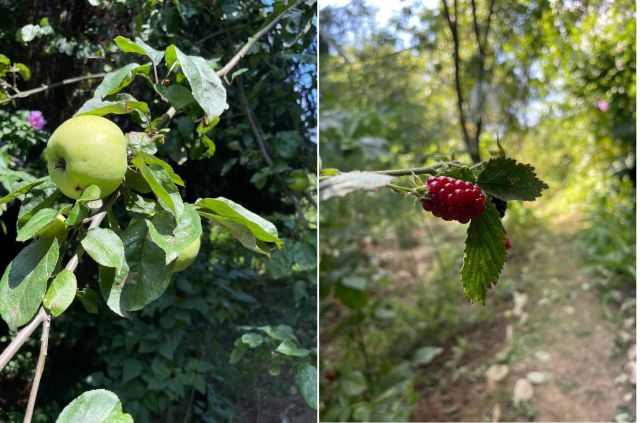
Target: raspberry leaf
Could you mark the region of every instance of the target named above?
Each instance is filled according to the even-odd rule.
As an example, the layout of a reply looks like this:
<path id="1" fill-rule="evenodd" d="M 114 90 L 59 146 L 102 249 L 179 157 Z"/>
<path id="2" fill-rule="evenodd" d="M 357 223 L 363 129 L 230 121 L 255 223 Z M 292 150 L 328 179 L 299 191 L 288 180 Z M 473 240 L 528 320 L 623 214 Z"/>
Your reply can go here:
<path id="1" fill-rule="evenodd" d="M 518 163 L 513 159 L 502 157 L 497 157 L 489 160 L 485 165 L 484 169 L 478 177 L 477 183 L 486 193 L 499 198 L 505 201 L 515 200 L 534 201 L 548 185 L 537 178 L 535 170 L 531 165 Z"/>
<path id="2" fill-rule="evenodd" d="M 473 302 L 485 302 L 486 289 L 497 282 L 507 256 L 505 245 L 505 235 L 498 212 L 489 199 L 485 203 L 486 211 L 472 220 L 468 229 L 465 250 L 464 262 L 461 272 L 461 280 L 465 296 Z"/>

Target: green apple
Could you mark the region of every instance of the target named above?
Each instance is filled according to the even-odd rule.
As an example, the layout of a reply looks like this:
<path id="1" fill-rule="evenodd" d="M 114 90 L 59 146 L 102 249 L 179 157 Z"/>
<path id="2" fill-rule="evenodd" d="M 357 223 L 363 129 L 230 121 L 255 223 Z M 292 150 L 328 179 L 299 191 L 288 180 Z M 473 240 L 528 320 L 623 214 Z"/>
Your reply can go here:
<path id="1" fill-rule="evenodd" d="M 99 187 L 101 191 L 100 198 L 105 198 L 116 190 L 124 178 L 127 168 L 127 155 L 125 137 L 119 127 L 107 119 L 99 116 L 86 115 L 72 118 L 61 124 L 53 133 L 47 143 L 47 158 L 49 175 L 58 188 L 67 196 L 73 199 L 77 199 L 86 187 L 93 184 Z"/>
<path id="2" fill-rule="evenodd" d="M 287 185 L 292 191 L 297 192 L 302 192 L 309 187 L 309 182 L 308 178 L 306 174 L 303 170 L 293 170 L 287 180 Z"/>
<path id="3" fill-rule="evenodd" d="M 56 237 L 64 231 L 65 227 L 65 222 L 66 218 L 62 214 L 58 214 L 54 219 L 39 231 L 36 235 L 45 238 L 49 238 Z"/>
<path id="4" fill-rule="evenodd" d="M 200 238 L 198 238 L 184 250 L 181 252 L 175 260 L 175 264 L 173 272 L 179 272 L 186 269 L 188 267 L 194 262 L 197 257 L 201 244 Z"/>

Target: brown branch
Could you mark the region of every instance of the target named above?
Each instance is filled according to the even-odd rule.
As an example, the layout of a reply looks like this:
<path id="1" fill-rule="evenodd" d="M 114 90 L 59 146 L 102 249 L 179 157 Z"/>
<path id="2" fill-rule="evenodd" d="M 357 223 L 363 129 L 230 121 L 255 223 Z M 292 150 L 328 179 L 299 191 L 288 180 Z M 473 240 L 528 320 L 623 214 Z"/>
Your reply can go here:
<path id="1" fill-rule="evenodd" d="M 388 175 L 393 176 L 406 176 L 426 174 L 436 174 L 445 164 L 444 164 L 427 167 L 414 168 L 402 169 L 385 170 L 377 171 L 373 171 L 376 173 Z"/>
<path id="2" fill-rule="evenodd" d="M 298 0 L 291 6 L 284 11 L 268 24 L 251 37 L 249 39 L 243 46 L 229 61 L 225 66 L 216 72 L 217 75 L 222 78 L 234 68 L 243 57 L 247 55 L 249 51 L 257 41 L 274 27 L 284 16 L 288 12 L 295 7 L 299 5 L 301 0 Z M 174 107 L 170 107 L 162 116 L 162 121 L 158 123 L 158 127 L 163 127 L 171 120 L 176 113 L 176 109 Z"/>
<path id="3" fill-rule="evenodd" d="M 484 50 L 480 32 L 480 28 L 478 23 L 477 14 L 477 9 L 475 0 L 471 0 L 471 2 L 473 22 L 474 31 L 478 45 L 478 48 L 481 54 L 484 54 L 483 51 Z"/>
<path id="4" fill-rule="evenodd" d="M 281 13 L 268 24 L 251 37 L 250 37 L 248 41 L 236 54 L 224 67 L 217 72 L 218 76 L 222 77 L 232 70 L 237 64 L 249 51 L 258 40 L 269 31 L 292 9 L 300 4 L 301 0 L 298 0 L 291 6 Z"/>
<path id="5" fill-rule="evenodd" d="M 51 315 L 47 314 L 46 318 L 43 322 L 43 327 L 41 339 L 41 343 L 39 356 L 32 386 L 29 397 L 27 408 L 23 422 L 24 423 L 31 423 L 31 421 L 34 409 L 40 382 L 44 369 L 45 362 L 47 354 Z"/>
<path id="6" fill-rule="evenodd" d="M 485 50 L 488 43 L 488 39 L 490 28 L 492 17 L 494 14 L 494 10 L 495 0 L 491 0 L 485 28 L 484 35 L 484 46 Z"/>
<path id="7" fill-rule="evenodd" d="M 258 123 L 253 111 L 250 107 L 244 91 L 244 87 L 240 79 L 237 79 L 237 83 L 239 90 L 240 98 L 245 114 L 246 115 L 262 156 L 265 161 L 269 166 L 273 166 L 273 161 L 267 149 L 265 141 Z M 289 188 L 279 172 L 274 170 L 274 175 L 280 184 L 283 190 L 291 199 L 300 217 L 303 218 L 304 214 L 299 200 L 295 193 Z"/>
<path id="8" fill-rule="evenodd" d="M 459 119 L 464 141 L 468 151 L 474 162 L 479 162 L 479 154 L 477 145 L 474 145 L 471 137 L 466 127 L 467 120 L 464 110 L 464 98 L 460 74 L 461 63 L 460 58 L 460 44 L 458 36 L 457 1 L 454 1 L 454 18 L 452 18 L 449 8 L 447 4 L 447 0 L 443 0 L 444 15 L 448 22 L 453 41 L 454 47 L 453 57 L 454 63 L 454 80 L 457 98 L 457 104 Z"/>
<path id="9" fill-rule="evenodd" d="M 42 307 L 28 325 L 24 326 L 18 333 L 11 343 L 6 347 L 0 356 L 0 372 L 2 371 L 8 362 L 9 362 L 31 335 L 47 317 L 47 313 Z"/>
<path id="10" fill-rule="evenodd" d="M 12 96 L 0 100 L 0 105 L 8 103 L 16 99 L 28 97 L 29 96 L 49 89 L 72 84 L 86 80 L 94 79 L 103 77 L 107 74 L 103 73 L 93 74 L 84 76 L 65 79 L 59 82 L 51 84 L 44 84 L 40 87 L 20 92 Z"/>
<path id="11" fill-rule="evenodd" d="M 42 306 L 38 312 L 27 326 L 23 327 L 15 338 L 5 349 L 0 356 L 0 371 L 4 368 L 39 325 L 43 323 L 43 329 L 39 356 L 33 382 L 23 423 L 30 423 L 32 418 L 40 382 L 43 371 L 47 353 L 48 345 L 48 337 L 50 328 L 51 316 Z M 119 196 L 119 192 L 116 192 L 101 208 L 95 215 L 88 219 L 89 223 L 88 229 L 98 228 L 106 216 L 108 211 Z M 67 263 L 64 269 L 75 271 L 78 265 L 80 259 L 84 252 L 83 248 L 79 246 L 74 254 Z"/>
<path id="12" fill-rule="evenodd" d="M 483 126 L 483 115 L 484 93 L 482 84 L 487 74 L 490 81 L 492 73 L 493 67 L 492 65 L 489 69 L 485 69 L 486 58 L 486 48 L 488 44 L 488 39 L 491 21 L 493 13 L 494 4 L 494 0 L 491 1 L 484 31 L 484 43 L 481 39 L 479 32 L 479 28 L 475 28 L 479 51 L 481 59 L 478 65 L 478 84 L 480 84 L 480 90 L 482 94 L 480 101 L 481 108 L 478 117 L 475 122 L 476 130 L 474 137 L 474 145 L 478 146 Z M 477 26 L 475 4 L 475 0 L 472 0 L 472 5 L 474 17 L 474 26 Z"/>

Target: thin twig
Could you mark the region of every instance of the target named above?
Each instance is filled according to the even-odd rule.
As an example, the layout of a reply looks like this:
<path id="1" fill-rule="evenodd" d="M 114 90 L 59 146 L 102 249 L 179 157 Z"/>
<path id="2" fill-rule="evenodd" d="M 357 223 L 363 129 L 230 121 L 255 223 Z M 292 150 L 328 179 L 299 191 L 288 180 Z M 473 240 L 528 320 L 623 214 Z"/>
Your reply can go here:
<path id="1" fill-rule="evenodd" d="M 44 84 L 40 87 L 20 92 L 12 96 L 0 100 L 0 105 L 8 103 L 16 99 L 20 98 L 24 98 L 37 93 L 61 86 L 68 85 L 87 80 L 100 78 L 105 76 L 105 73 L 98 73 L 84 76 L 65 79 L 59 82 L 51 84 Z"/>
<path id="2" fill-rule="evenodd" d="M 479 23 L 478 25 L 477 12 L 477 8 L 475 0 L 471 0 L 472 12 L 474 32 L 476 37 L 477 42 L 479 51 L 480 51 L 481 55 L 484 55 L 484 48 L 481 37 Z"/>
<path id="3" fill-rule="evenodd" d="M 47 354 L 51 317 L 48 313 L 46 318 L 43 322 L 43 326 L 40 351 L 36 369 L 27 407 L 23 423 L 31 423 L 31 421 L 34 409 L 40 382 L 44 369 L 45 362 Z"/>
<path id="4" fill-rule="evenodd" d="M 269 166 L 273 166 L 273 162 L 267 150 L 265 141 L 258 123 L 252 110 L 249 105 L 244 91 L 244 87 L 240 79 L 237 79 L 237 83 L 239 90 L 239 97 L 246 115 L 262 156 L 265 161 Z M 284 191 L 291 199 L 300 217 L 303 218 L 304 214 L 302 207 L 298 198 L 294 192 L 290 189 L 278 171 L 274 171 L 274 175 Z"/>
<path id="5" fill-rule="evenodd" d="M 218 76 L 222 77 L 232 70 L 237 64 L 249 51 L 253 46 L 261 37 L 272 29 L 290 10 L 298 6 L 302 2 L 299 0 L 275 18 L 268 24 L 249 39 L 248 41 L 236 54 L 224 67 L 217 72 Z"/>
<path id="6" fill-rule="evenodd" d="M 48 346 L 48 338 L 50 326 L 51 316 L 42 306 L 30 323 L 21 330 L 13 341 L 5 349 L 0 356 L 0 371 L 4 368 L 39 325 L 43 323 L 43 328 L 40 351 L 35 374 L 24 419 L 24 423 L 30 423 L 32 417 L 41 378 L 44 368 Z M 90 223 L 88 229 L 98 228 L 106 216 L 108 211 L 119 196 L 119 192 L 116 192 L 101 208 L 98 212 L 89 219 Z M 80 245 L 74 254 L 67 263 L 65 269 L 73 271 L 77 268 L 80 259 L 84 252 L 84 250 Z"/>
<path id="7" fill-rule="evenodd" d="M 454 16 L 452 16 L 446 0 L 442 0 L 444 13 L 446 19 L 452 35 L 453 44 L 454 80 L 457 98 L 457 103 L 459 119 L 464 141 L 468 151 L 474 161 L 479 161 L 477 149 L 472 143 L 472 139 L 466 126 L 467 119 L 464 109 L 464 96 L 462 86 L 460 73 L 461 69 L 460 48 L 460 42 L 458 36 L 458 22 L 457 18 L 458 12 L 457 5 L 457 1 L 454 1 Z"/>
<path id="8" fill-rule="evenodd" d="M 225 66 L 215 73 L 221 78 L 222 78 L 232 70 L 244 56 L 246 56 L 255 43 L 278 23 L 290 10 L 299 5 L 301 1 L 299 0 L 284 11 L 268 24 L 260 30 L 246 42 L 243 46 L 229 61 Z M 158 127 L 162 127 L 167 124 L 176 113 L 176 109 L 174 107 L 170 107 L 163 115 L 162 121 L 158 123 Z"/>
<path id="9" fill-rule="evenodd" d="M 435 174 L 446 164 L 441 164 L 430 167 L 410 168 L 405 169 L 383 170 L 379 171 L 375 171 L 375 173 L 378 173 L 393 176 L 407 176 L 425 174 Z M 448 163 L 449 165 L 452 163 Z"/>
<path id="10" fill-rule="evenodd" d="M 6 365 L 28 339 L 31 335 L 47 317 L 47 313 L 42 307 L 28 325 L 24 326 L 18 333 L 11 343 L 6 347 L 0 356 L 0 373 Z"/>

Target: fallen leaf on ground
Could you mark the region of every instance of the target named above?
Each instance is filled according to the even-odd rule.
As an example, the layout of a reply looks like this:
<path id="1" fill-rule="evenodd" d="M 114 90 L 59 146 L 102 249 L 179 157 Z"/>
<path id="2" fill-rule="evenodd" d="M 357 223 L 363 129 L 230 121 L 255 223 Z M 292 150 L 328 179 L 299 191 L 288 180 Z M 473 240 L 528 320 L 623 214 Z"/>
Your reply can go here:
<path id="1" fill-rule="evenodd" d="M 542 372 L 535 371 L 527 373 L 527 378 L 531 383 L 536 384 L 542 384 L 548 382 L 551 378 L 551 374 L 546 372 Z"/>

